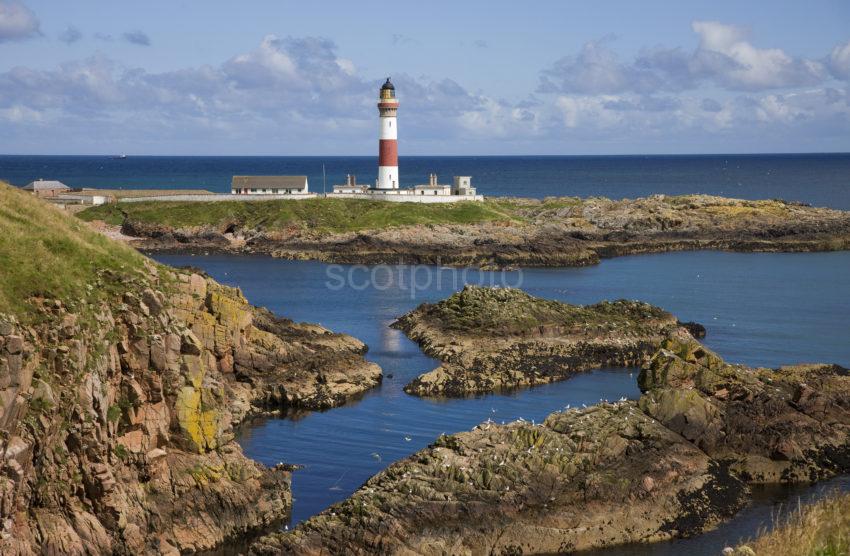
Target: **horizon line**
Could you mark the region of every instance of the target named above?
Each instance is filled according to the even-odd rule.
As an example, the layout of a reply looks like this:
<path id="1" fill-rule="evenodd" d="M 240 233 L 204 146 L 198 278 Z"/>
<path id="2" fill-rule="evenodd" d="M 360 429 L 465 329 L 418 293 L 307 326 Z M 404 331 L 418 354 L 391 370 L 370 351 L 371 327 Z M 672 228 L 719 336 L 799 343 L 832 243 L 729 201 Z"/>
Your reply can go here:
<path id="1" fill-rule="evenodd" d="M 850 151 L 764 151 L 760 152 L 704 152 L 682 153 L 639 153 L 591 154 L 453 154 L 449 155 L 439 154 L 417 154 L 399 155 L 399 158 L 467 158 L 473 157 L 482 158 L 527 158 L 531 157 L 542 158 L 634 157 L 678 157 L 701 156 L 788 156 L 811 155 L 850 155 Z M 371 158 L 378 159 L 377 155 L 332 154 L 328 155 L 274 154 L 131 154 L 123 153 L 128 158 L 280 158 Z M 115 157 L 116 153 L 73 154 L 63 153 L 0 153 L 0 157 L 103 157 L 108 158 Z"/>

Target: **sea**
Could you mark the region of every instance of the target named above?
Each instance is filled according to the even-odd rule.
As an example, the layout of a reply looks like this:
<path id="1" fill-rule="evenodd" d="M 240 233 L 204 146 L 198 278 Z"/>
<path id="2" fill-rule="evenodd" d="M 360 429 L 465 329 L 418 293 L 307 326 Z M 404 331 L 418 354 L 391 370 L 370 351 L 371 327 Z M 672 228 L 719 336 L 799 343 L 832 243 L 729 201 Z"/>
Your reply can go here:
<path id="1" fill-rule="evenodd" d="M 453 175 L 469 175 L 481 194 L 492 196 L 519 196 L 541 198 L 549 196 L 602 196 L 618 199 L 658 194 L 672 195 L 698 193 L 750 199 L 781 199 L 850 210 L 850 153 L 833 154 L 622 156 L 510 156 L 400 157 L 400 182 L 405 186 L 426 183 L 429 173 L 437 173 L 441 183 L 450 183 Z M 377 157 L 234 157 L 132 156 L 122 159 L 105 156 L 46 156 L 0 155 L 0 179 L 21 186 L 35 179 L 56 179 L 74 187 L 145 189 L 196 188 L 228 193 L 232 175 L 308 175 L 310 190 L 319 192 L 345 182 L 346 174 L 353 174 L 361 184 L 375 183 Z"/>
<path id="2" fill-rule="evenodd" d="M 269 465 L 286 462 L 305 466 L 293 474 L 293 513 L 290 527 L 343 499 L 387 465 L 431 444 L 440 434 L 464 431 L 489 419 L 501 423 L 521 418 L 541 422 L 550 412 L 592 404 L 602 400 L 637 399 L 637 368 L 608 368 L 580 374 L 570 380 L 511 392 L 458 399 L 424 399 L 408 395 L 402 390 L 407 381 L 438 366 L 401 332 L 388 325 L 423 302 L 436 302 L 468 284 L 520 287 L 533 295 L 582 305 L 605 299 L 638 299 L 661 306 L 682 320 L 703 323 L 707 329 L 705 344 L 730 362 L 769 367 L 802 362 L 827 362 L 850 366 L 850 343 L 847 339 L 847 316 L 850 310 L 850 252 L 818 253 L 761 253 L 681 252 L 611 258 L 594 267 L 529 269 L 500 272 L 420 266 L 333 265 L 308 261 L 289 261 L 259 256 L 157 254 L 155 258 L 168 265 L 201 267 L 221 282 L 240 287 L 251 302 L 298 321 L 317 322 L 331 329 L 357 336 L 371 347 L 366 357 L 383 367 L 384 383 L 346 406 L 322 412 L 296 412 L 285 417 L 259 420 L 243 428 L 238 439 L 247 455 Z M 798 502 L 834 489 L 850 491 L 850 480 L 843 478 L 811 488 L 757 489 L 755 502 L 737 517 L 710 534 L 682 541 L 619 548 L 609 554 L 634 556 L 644 554 L 702 554 L 716 556 L 726 546 L 756 533 Z"/>
<path id="3" fill-rule="evenodd" d="M 308 261 L 288 261 L 259 256 L 160 254 L 153 257 L 168 265 L 201 267 L 221 282 L 240 287 L 250 301 L 294 320 L 313 322 L 356 336 L 369 345 L 368 358 L 383 367 L 384 383 L 343 407 L 321 412 L 296 412 L 277 418 L 261 419 L 241 427 L 238 439 L 247 455 L 269 465 L 285 462 L 304 466 L 293 474 L 293 513 L 289 528 L 343 499 L 387 465 L 429 445 L 439 434 L 463 431 L 486 421 L 541 420 L 552 411 L 639 396 L 636 368 L 601 368 L 562 382 L 505 393 L 446 400 L 416 398 L 403 393 L 403 386 L 412 378 L 438 365 L 400 332 L 389 327 L 395 319 L 424 302 L 437 302 L 467 284 L 518 286 L 534 295 L 583 305 L 605 299 L 639 299 L 663 307 L 684 321 L 698 321 L 707 327 L 706 345 L 730 362 L 769 367 L 802 362 L 828 362 L 850 367 L 847 317 L 850 313 L 850 252 L 818 253 L 733 253 L 708 251 L 643 255 L 608 259 L 593 267 L 485 271 L 432 267 L 333 265 Z M 496 196 L 603 196 L 620 199 L 656 194 L 702 193 L 752 199 L 779 198 L 850 211 L 850 154 L 804 154 L 794 155 L 463 157 L 401 157 L 402 183 L 421 183 L 434 171 L 446 182 L 454 175 L 471 175 L 481 194 Z M 71 186 L 111 188 L 198 188 L 225 193 L 233 174 L 307 174 L 313 192 L 340 182 L 351 172 L 363 183 L 375 178 L 375 157 L 160 157 L 0 156 L 0 178 L 20 186 L 36 178 L 57 179 Z M 606 556 L 657 554 L 713 555 L 773 524 L 797 504 L 835 490 L 850 492 L 850 478 L 842 477 L 811 487 L 756 489 L 753 503 L 730 521 L 702 536 L 658 544 L 628 546 L 594 552 Z"/>

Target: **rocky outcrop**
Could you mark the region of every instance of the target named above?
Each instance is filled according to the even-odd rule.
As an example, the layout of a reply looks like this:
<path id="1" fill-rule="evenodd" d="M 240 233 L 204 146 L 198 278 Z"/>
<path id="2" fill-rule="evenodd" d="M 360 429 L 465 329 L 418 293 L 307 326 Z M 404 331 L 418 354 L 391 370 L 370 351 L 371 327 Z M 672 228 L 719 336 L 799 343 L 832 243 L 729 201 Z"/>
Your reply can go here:
<path id="1" fill-rule="evenodd" d="M 108 296 L 92 296 L 92 303 L 39 297 L 28 300 L 34 314 L 23 321 L 11 315 L 0 315 L 0 554 L 124 554 L 192 552 L 214 548 L 229 539 L 269 526 L 287 516 L 291 503 L 288 467 L 267 468 L 245 457 L 234 439 L 234 427 L 249 415 L 293 407 L 324 408 L 336 405 L 380 382 L 380 368 L 363 360 L 364 344 L 314 325 L 297 324 L 250 306 L 238 290 L 219 285 L 205 276 L 161 267 L 146 260 L 143 275 L 106 269 L 86 290 Z"/>
<path id="2" fill-rule="evenodd" d="M 850 374 L 847 369 L 834 365 L 808 365 L 784 367 L 777 369 L 752 369 L 726 363 L 699 343 L 667 341 L 639 375 L 639 385 L 646 393 L 639 402 L 645 413 L 692 442 L 716 460 L 721 461 L 748 482 L 766 483 L 815 481 L 850 469 Z"/>
<path id="3" fill-rule="evenodd" d="M 641 366 L 657 350 L 663 340 L 672 334 L 687 336 L 688 332 L 671 314 L 645 303 L 623 300 L 578 306 L 533 297 L 519 289 L 466 286 L 463 290 L 436 304 L 424 304 L 392 323 L 421 346 L 425 353 L 442 361 L 439 367 L 416 378 L 405 387 L 406 393 L 422 396 L 459 396 L 543 384 L 568 378 L 579 372 L 607 366 Z"/>
<path id="4" fill-rule="evenodd" d="M 697 534 L 732 515 L 746 502 L 750 482 L 807 482 L 850 470 L 850 376 L 847 369 L 831 365 L 759 369 L 727 364 L 693 339 L 669 338 L 642 371 L 639 384 L 645 392 L 638 402 L 623 402 L 555 413 L 540 424 L 521 421 L 502 426 L 487 422 L 469 432 L 440 437 L 434 444 L 377 474 L 345 501 L 304 522 L 291 532 L 267 535 L 252 546 L 252 554 L 548 554 Z"/>
<path id="5" fill-rule="evenodd" d="M 656 195 L 647 198 L 612 200 L 603 198 L 489 199 L 483 202 L 492 211 L 487 221 L 451 224 L 439 222 L 352 231 L 318 231 L 299 221 L 275 228 L 259 227 L 234 218 L 185 227 L 163 225 L 147 221 L 145 211 L 126 213 L 122 231 L 139 239 L 137 246 L 151 250 L 209 250 L 262 253 L 289 259 L 309 259 L 341 263 L 432 264 L 502 268 L 514 266 L 581 266 L 595 264 L 602 258 L 641 253 L 708 249 L 746 251 L 825 251 L 850 249 L 850 213 L 777 200 L 752 201 L 703 195 L 670 196 Z"/>

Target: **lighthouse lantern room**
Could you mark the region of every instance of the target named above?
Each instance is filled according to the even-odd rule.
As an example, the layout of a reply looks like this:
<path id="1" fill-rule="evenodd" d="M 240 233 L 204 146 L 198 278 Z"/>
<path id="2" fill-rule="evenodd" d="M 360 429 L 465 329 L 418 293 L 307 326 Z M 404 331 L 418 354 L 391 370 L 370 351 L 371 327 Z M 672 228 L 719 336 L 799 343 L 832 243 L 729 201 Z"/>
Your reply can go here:
<path id="1" fill-rule="evenodd" d="M 398 101 L 395 94 L 395 87 L 388 77 L 380 90 L 378 104 L 380 120 L 379 151 L 379 165 L 376 189 L 399 189 L 399 184 L 397 138 L 397 117 Z"/>

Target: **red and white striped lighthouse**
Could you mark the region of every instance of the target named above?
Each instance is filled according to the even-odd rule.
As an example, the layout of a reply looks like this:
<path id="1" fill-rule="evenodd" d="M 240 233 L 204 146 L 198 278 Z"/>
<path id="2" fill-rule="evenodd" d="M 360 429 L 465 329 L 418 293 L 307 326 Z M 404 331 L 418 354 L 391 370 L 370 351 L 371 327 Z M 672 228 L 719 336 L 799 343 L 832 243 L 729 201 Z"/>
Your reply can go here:
<path id="1" fill-rule="evenodd" d="M 388 77 L 380 91 L 378 105 L 380 120 L 379 161 L 378 177 L 376 187 L 380 189 L 399 189 L 397 134 L 397 117 L 398 101 L 395 95 L 395 88 Z"/>

